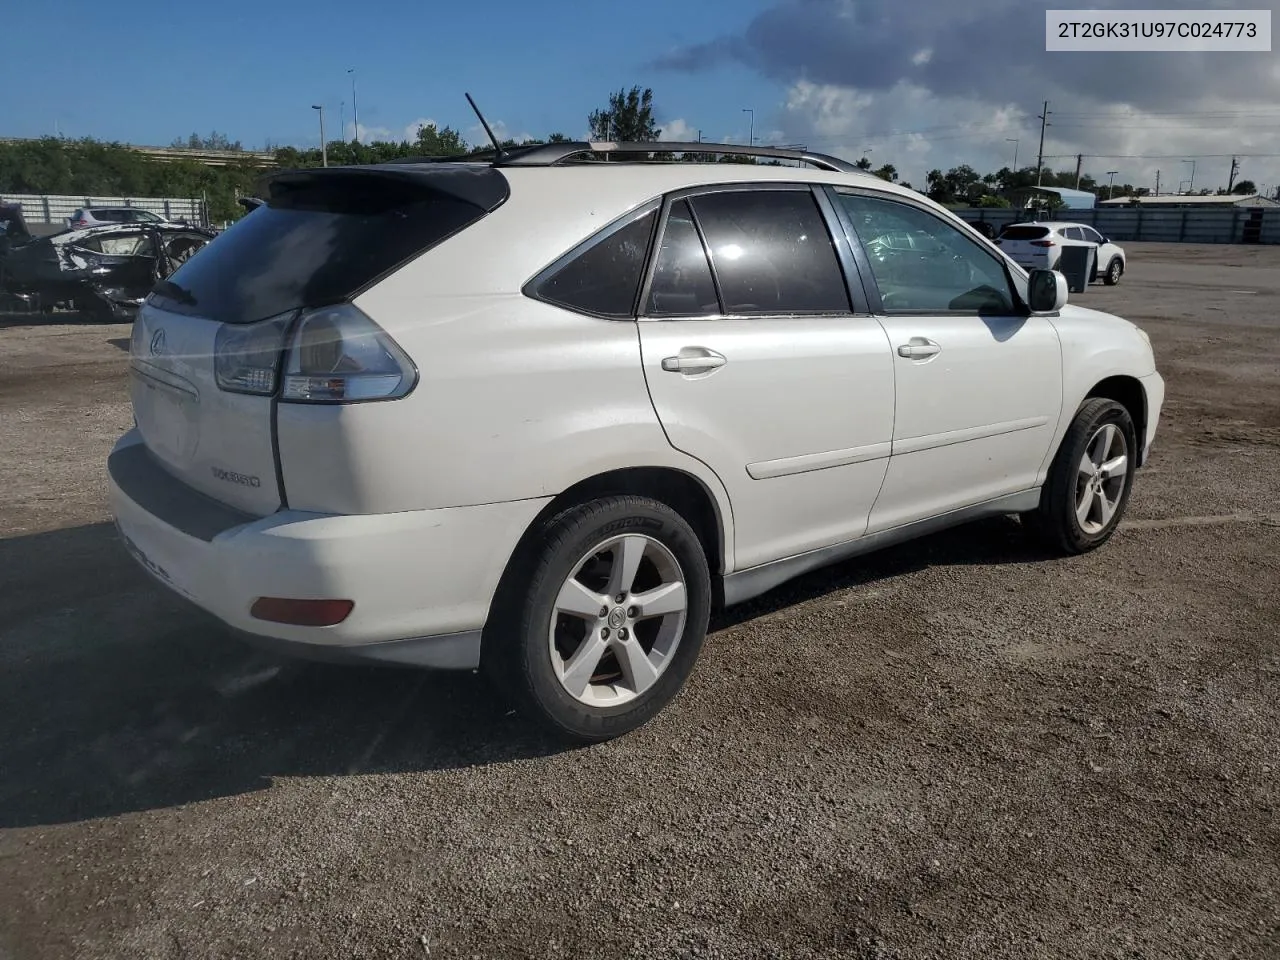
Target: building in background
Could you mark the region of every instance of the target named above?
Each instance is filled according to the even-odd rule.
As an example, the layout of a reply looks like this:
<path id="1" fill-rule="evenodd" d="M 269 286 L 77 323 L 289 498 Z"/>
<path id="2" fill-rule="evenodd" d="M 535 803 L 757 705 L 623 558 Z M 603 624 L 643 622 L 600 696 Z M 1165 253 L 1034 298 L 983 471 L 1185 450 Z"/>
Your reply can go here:
<path id="1" fill-rule="evenodd" d="M 1280 207 L 1280 203 L 1257 194 L 1244 196 L 1234 195 L 1189 195 L 1163 194 L 1154 196 L 1122 197 L 1101 201 L 1098 206 L 1107 209 L 1127 208 L 1158 209 L 1184 208 L 1207 209 L 1252 208 L 1269 208 Z"/>

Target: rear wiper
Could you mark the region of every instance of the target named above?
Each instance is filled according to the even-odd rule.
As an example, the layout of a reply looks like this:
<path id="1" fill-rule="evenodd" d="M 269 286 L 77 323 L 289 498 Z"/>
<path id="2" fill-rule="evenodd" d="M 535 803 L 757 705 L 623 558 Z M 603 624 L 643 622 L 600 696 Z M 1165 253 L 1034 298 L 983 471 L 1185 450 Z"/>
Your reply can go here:
<path id="1" fill-rule="evenodd" d="M 152 292 L 165 296 L 185 305 L 196 305 L 196 299 L 189 291 L 170 280 L 166 279 L 158 282 L 152 287 Z"/>

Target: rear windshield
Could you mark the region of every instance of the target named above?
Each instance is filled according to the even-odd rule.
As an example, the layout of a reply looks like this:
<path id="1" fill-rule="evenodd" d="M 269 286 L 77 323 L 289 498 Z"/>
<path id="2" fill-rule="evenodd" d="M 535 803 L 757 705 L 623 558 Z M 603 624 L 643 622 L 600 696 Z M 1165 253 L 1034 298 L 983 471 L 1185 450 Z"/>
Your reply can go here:
<path id="1" fill-rule="evenodd" d="M 417 177 L 338 171 L 284 178 L 271 186 L 269 202 L 243 217 L 160 284 L 152 295 L 165 308 L 228 323 L 250 323 L 302 307 L 315 307 L 351 299 L 394 268 L 478 220 L 505 198 L 506 180 L 493 171 L 502 184 L 466 183 L 454 190 L 444 177 L 438 190 L 428 174 Z"/>
<path id="2" fill-rule="evenodd" d="M 1010 226 L 1003 229 L 999 235 L 1001 239 L 1024 240 L 1040 239 L 1050 234 L 1050 230 L 1045 227 L 1017 226 Z"/>

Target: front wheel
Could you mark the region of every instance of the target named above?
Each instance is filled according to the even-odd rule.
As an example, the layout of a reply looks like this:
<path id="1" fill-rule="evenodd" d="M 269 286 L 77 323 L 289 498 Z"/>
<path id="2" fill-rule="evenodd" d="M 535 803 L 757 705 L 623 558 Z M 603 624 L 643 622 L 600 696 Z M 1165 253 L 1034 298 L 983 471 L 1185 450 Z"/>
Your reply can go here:
<path id="1" fill-rule="evenodd" d="M 1108 267 L 1104 277 L 1104 284 L 1112 286 L 1117 285 L 1120 281 L 1123 270 L 1121 262 L 1118 258 L 1113 258 Z"/>
<path id="2" fill-rule="evenodd" d="M 618 737 L 646 723 L 679 693 L 694 667 L 706 634 L 711 602 L 710 574 L 705 554 L 697 535 L 680 515 L 664 504 L 640 496 L 614 496 L 573 507 L 551 520 L 543 532 L 531 574 L 504 585 L 484 637 L 483 669 L 518 706 L 564 739 L 583 744 Z"/>
<path id="3" fill-rule="evenodd" d="M 1023 518 L 1051 548 L 1070 554 L 1080 554 L 1099 547 L 1113 535 L 1124 514 L 1131 491 L 1137 446 L 1136 432 L 1131 416 L 1123 405 L 1105 398 L 1091 398 L 1081 405 L 1058 450 L 1042 490 L 1039 508 Z"/>

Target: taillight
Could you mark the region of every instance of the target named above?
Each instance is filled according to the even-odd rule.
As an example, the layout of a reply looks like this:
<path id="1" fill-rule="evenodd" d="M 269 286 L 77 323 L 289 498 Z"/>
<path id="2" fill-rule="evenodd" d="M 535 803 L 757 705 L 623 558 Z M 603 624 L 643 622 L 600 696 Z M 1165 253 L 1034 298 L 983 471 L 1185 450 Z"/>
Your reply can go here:
<path id="1" fill-rule="evenodd" d="M 405 396 L 416 384 L 417 372 L 411 361 L 389 335 L 355 307 L 344 304 L 303 313 L 297 322 L 284 366 L 282 401 L 306 403 L 337 403 L 393 399 Z"/>
<path id="2" fill-rule="evenodd" d="M 257 323 L 245 325 L 224 324 L 219 328 L 215 337 L 214 356 L 215 378 L 219 388 L 227 392 L 269 396 L 276 392 L 281 355 L 287 330 L 296 310 Z"/>
<path id="3" fill-rule="evenodd" d="M 1056 243 L 1051 240 L 1034 240 L 1030 241 L 1031 245 L 1039 247 L 1053 247 Z"/>

